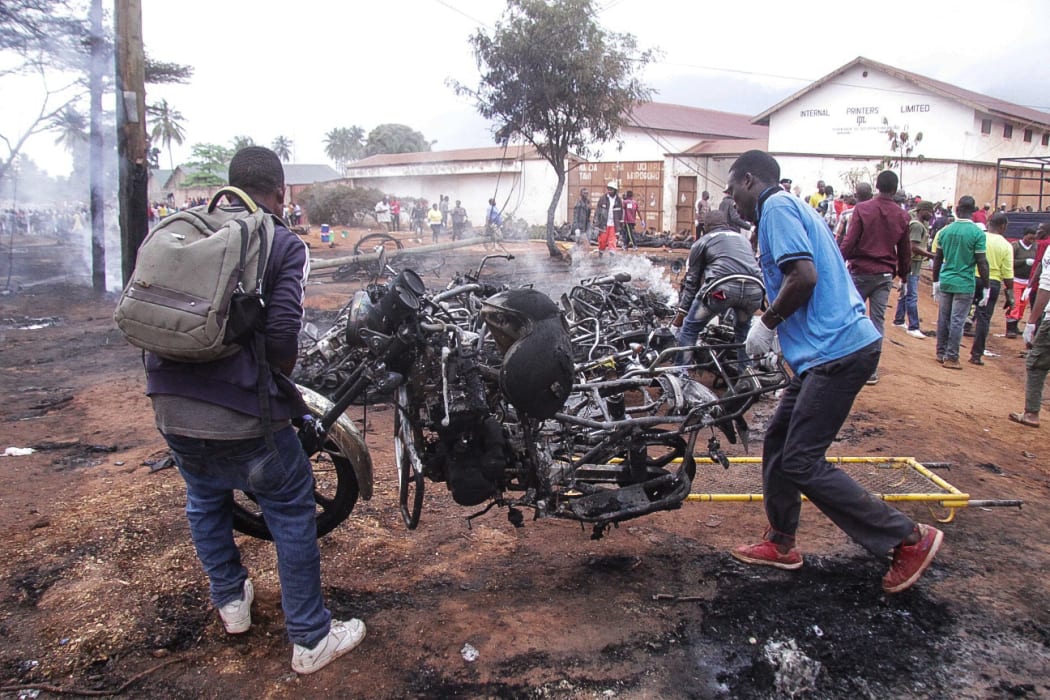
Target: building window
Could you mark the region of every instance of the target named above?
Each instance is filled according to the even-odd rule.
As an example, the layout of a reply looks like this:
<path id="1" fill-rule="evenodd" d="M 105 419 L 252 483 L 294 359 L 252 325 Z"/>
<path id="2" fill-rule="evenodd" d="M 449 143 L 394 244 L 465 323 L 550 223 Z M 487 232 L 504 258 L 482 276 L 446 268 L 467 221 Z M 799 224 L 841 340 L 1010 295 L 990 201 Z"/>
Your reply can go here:
<path id="1" fill-rule="evenodd" d="M 1041 145 L 1045 147 L 1050 146 L 1050 132 L 1042 134 Z"/>
<path id="2" fill-rule="evenodd" d="M 1013 130 L 1013 126 L 1009 124 L 1005 124 L 1003 131 L 1003 137 L 1008 139 L 1012 138 Z"/>
<path id="3" fill-rule="evenodd" d="M 1031 143 L 1033 138 L 1033 130 L 1029 128 L 1024 130 L 1023 137 L 1024 142 Z"/>
<path id="4" fill-rule="evenodd" d="M 981 133 L 986 135 L 991 133 L 992 121 L 991 119 L 982 119 L 981 124 Z"/>

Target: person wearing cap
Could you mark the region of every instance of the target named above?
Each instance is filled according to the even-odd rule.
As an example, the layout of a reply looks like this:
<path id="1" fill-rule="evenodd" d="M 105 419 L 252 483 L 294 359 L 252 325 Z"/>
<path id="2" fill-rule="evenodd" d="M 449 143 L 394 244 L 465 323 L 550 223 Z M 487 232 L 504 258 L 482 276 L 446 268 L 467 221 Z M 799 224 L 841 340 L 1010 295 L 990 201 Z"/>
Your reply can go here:
<path id="1" fill-rule="evenodd" d="M 778 334 L 784 358 L 794 373 L 766 427 L 762 452 L 763 502 L 769 526 L 760 542 L 735 546 L 730 555 L 744 563 L 793 570 L 803 567 L 803 558 L 796 544 L 803 495 L 855 541 L 880 560 L 892 555 L 890 566 L 882 581 L 883 591 L 893 594 L 910 588 L 930 565 L 944 540 L 939 529 L 917 523 L 866 490 L 846 472 L 827 461 L 826 453 L 848 416 L 858 393 L 877 366 L 882 342 L 872 324 L 831 235 L 814 210 L 779 187 L 780 168 L 776 160 L 766 152 L 755 150 L 742 154 L 729 169 L 729 187 L 742 214 L 757 221 L 761 269 L 770 305 L 754 322 L 744 344 L 749 355 L 762 355 L 770 351 Z"/>
<path id="2" fill-rule="evenodd" d="M 783 178 L 779 181 L 780 187 L 787 192 L 791 192 L 792 183 L 793 181 L 789 178 Z"/>
<path id="3" fill-rule="evenodd" d="M 976 285 L 975 266 L 983 287 L 990 296 L 989 264 L 986 255 L 986 234 L 971 219 L 977 208 L 973 196 L 965 195 L 960 198 L 955 210 L 956 220 L 939 231 L 934 241 L 935 256 L 933 264 L 933 296 L 939 304 L 936 357 L 946 369 L 962 370 L 959 360 L 959 350 L 966 318 L 973 301 Z"/>
<path id="4" fill-rule="evenodd" d="M 921 330 L 918 306 L 918 288 L 922 265 L 925 260 L 934 258 L 934 254 L 928 251 L 929 225 L 933 218 L 934 206 L 933 202 L 922 200 L 917 203 L 908 229 L 912 255 L 909 273 L 898 300 L 893 323 L 895 327 L 905 328 L 909 336 L 924 340 L 926 336 Z"/>
<path id="5" fill-rule="evenodd" d="M 610 180 L 607 184 L 607 194 L 598 200 L 595 212 L 595 226 L 604 227 L 598 237 L 598 252 L 600 258 L 607 249 L 612 254 L 616 247 L 617 233 L 623 223 L 623 202 L 618 193 L 618 183 Z"/>

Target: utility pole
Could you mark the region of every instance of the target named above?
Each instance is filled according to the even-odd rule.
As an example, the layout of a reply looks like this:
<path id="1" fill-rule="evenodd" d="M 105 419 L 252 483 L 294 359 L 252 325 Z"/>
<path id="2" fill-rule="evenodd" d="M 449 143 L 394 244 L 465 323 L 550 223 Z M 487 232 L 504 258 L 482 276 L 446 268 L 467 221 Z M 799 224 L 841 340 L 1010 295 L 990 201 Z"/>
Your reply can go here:
<path id="1" fill-rule="evenodd" d="M 89 14 L 90 24 L 90 67 L 89 78 L 90 100 L 89 165 L 92 265 L 92 285 L 95 292 L 101 293 L 106 290 L 105 234 L 104 217 L 104 167 L 102 119 L 102 77 L 104 70 L 105 42 L 102 29 L 102 0 L 92 0 Z"/>
<path id="2" fill-rule="evenodd" d="M 130 279 L 136 261 L 138 248 L 148 232 L 148 182 L 149 174 L 145 117 L 145 76 L 141 13 L 141 0 L 115 0 L 116 70 L 116 82 L 118 133 L 119 190 L 118 194 L 122 257 L 122 278 L 125 286 Z"/>

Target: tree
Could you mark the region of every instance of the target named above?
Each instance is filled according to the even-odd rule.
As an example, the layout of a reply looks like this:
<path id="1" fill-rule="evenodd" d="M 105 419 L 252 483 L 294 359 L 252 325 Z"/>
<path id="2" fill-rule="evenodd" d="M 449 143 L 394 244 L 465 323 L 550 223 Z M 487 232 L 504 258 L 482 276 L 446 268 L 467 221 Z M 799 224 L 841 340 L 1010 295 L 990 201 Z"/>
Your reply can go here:
<path id="1" fill-rule="evenodd" d="M 909 132 L 908 124 L 901 128 L 895 125 L 890 125 L 888 118 L 883 117 L 883 132 L 887 137 L 893 156 L 884 158 L 880 163 L 880 169 L 887 169 L 899 165 L 899 190 L 904 191 L 904 180 L 903 173 L 905 159 L 909 158 L 923 138 L 923 132 L 917 132 L 913 138 Z M 916 159 L 924 161 L 924 156 L 919 154 Z"/>
<path id="2" fill-rule="evenodd" d="M 87 95 L 87 70 L 90 51 L 93 43 L 88 22 L 82 7 L 71 7 L 67 0 L 4 0 L 0 6 L 0 77 L 38 75 L 42 89 L 39 104 L 20 104 L 22 118 L 18 127 L 0 135 L 7 152 L 0 154 L 0 180 L 2 180 L 28 140 L 37 134 L 53 129 L 67 107 L 74 106 Z"/>
<path id="3" fill-rule="evenodd" d="M 185 185 L 189 187 L 217 187 L 226 184 L 226 176 L 228 169 L 228 165 L 233 155 L 232 150 L 218 144 L 198 143 L 191 146 L 191 160 L 186 163 L 193 170 L 185 180 Z"/>
<path id="4" fill-rule="evenodd" d="M 162 143 L 169 152 L 169 159 L 170 167 L 174 169 L 171 145 L 173 141 L 180 146 L 185 141 L 185 132 L 183 126 L 183 115 L 178 111 L 171 108 L 166 99 L 162 99 L 160 103 L 147 106 L 147 114 L 156 118 L 149 136 L 152 141 Z"/>
<path id="5" fill-rule="evenodd" d="M 147 55 L 144 62 L 145 84 L 188 84 L 195 70 L 191 66 L 157 60 Z"/>
<path id="6" fill-rule="evenodd" d="M 561 257 L 554 243 L 554 218 L 565 183 L 567 158 L 572 151 L 586 158 L 593 144 L 612 140 L 628 119 L 635 104 L 650 98 L 651 90 L 644 86 L 636 74 L 654 58 L 651 50 L 639 51 L 634 35 L 610 32 L 599 26 L 594 0 L 508 0 L 508 7 L 490 35 L 479 29 L 470 39 L 482 75 L 476 90 L 453 82 L 456 92 L 473 97 L 480 115 L 495 122 L 495 139 L 503 146 L 519 138 L 530 144 L 553 167 L 558 179 L 547 215 L 547 243 L 551 257 Z"/>
<path id="7" fill-rule="evenodd" d="M 369 132 L 365 149 L 365 155 L 408 153 L 415 152 L 430 151 L 433 142 L 427 141 L 423 134 L 403 124 L 387 123 L 377 126 Z"/>
<path id="8" fill-rule="evenodd" d="M 254 146 L 255 144 L 254 140 L 249 136 L 243 135 L 238 135 L 233 138 L 231 142 L 232 146 L 232 151 L 235 153 L 247 147 Z"/>
<path id="9" fill-rule="evenodd" d="M 273 141 L 270 147 L 283 162 L 289 162 L 292 156 L 292 150 L 293 144 L 292 140 L 282 135 L 278 135 Z"/>
<path id="10" fill-rule="evenodd" d="M 74 105 L 67 105 L 52 121 L 52 128 L 58 132 L 54 143 L 62 146 L 71 153 L 80 145 L 88 142 L 88 120 Z"/>
<path id="11" fill-rule="evenodd" d="M 346 164 L 351 161 L 359 159 L 364 153 L 364 147 L 363 140 L 366 132 L 360 127 L 356 125 L 348 128 L 342 127 L 334 128 L 325 135 L 325 153 L 340 169 L 344 177 L 346 173 Z"/>

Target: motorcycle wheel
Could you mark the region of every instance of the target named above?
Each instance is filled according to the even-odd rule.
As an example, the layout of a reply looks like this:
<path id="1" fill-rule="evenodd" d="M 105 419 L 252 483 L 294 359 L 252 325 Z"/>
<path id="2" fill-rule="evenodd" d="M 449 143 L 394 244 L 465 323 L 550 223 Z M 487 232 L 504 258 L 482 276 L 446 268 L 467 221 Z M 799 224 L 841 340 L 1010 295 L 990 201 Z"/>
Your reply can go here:
<path id="1" fill-rule="evenodd" d="M 333 440 L 328 440 L 320 451 L 310 458 L 314 481 L 314 495 L 317 506 L 316 513 L 317 537 L 326 535 L 347 518 L 355 506 L 359 493 L 359 487 L 351 461 Z M 234 495 L 233 514 L 233 528 L 239 532 L 259 539 L 272 540 L 272 535 L 263 518 L 262 511 L 252 494 L 236 491 Z"/>
<path id="2" fill-rule="evenodd" d="M 403 416 L 403 407 L 407 405 L 408 391 L 403 385 L 398 389 L 394 420 L 394 445 L 395 457 L 398 473 L 399 495 L 399 509 L 407 529 L 414 530 L 418 525 L 420 518 L 425 488 L 425 481 L 423 475 L 415 466 L 416 445 L 420 443 L 418 432 Z"/>
<path id="3" fill-rule="evenodd" d="M 363 237 L 354 245 L 353 252 L 354 255 L 377 252 L 380 248 L 384 248 L 388 253 L 392 251 L 404 249 L 401 241 L 392 235 L 384 233 L 372 233 Z"/>

